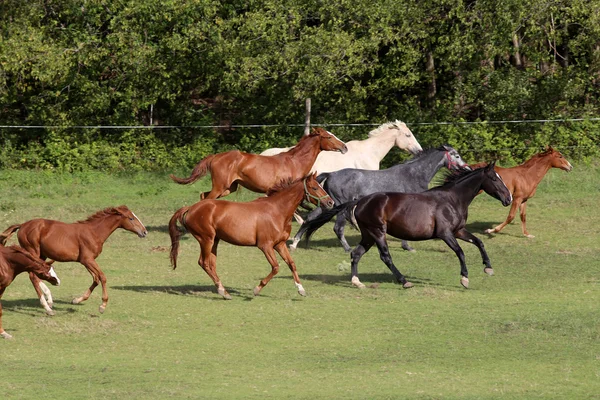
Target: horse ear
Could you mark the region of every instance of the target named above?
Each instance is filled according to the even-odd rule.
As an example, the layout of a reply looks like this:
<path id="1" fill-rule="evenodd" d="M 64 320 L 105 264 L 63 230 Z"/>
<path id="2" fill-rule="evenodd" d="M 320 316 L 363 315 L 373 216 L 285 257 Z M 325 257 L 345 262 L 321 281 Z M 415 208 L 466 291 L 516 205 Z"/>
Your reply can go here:
<path id="1" fill-rule="evenodd" d="M 318 175 L 317 171 L 316 171 L 312 174 L 312 178 L 316 180 L 316 179 Z"/>

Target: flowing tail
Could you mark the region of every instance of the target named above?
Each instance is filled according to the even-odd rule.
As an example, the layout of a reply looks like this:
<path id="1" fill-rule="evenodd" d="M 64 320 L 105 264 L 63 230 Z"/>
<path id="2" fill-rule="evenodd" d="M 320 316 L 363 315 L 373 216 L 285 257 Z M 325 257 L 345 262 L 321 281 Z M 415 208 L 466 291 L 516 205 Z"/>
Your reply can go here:
<path id="1" fill-rule="evenodd" d="M 200 178 L 207 174 L 210 170 L 212 161 L 216 155 L 209 155 L 200 161 L 194 168 L 190 176 L 186 178 L 179 178 L 171 174 L 170 176 L 172 180 L 179 184 L 190 184 L 196 182 Z"/>
<path id="2" fill-rule="evenodd" d="M 0 243 L 1 245 L 5 245 L 7 241 L 12 235 L 17 230 L 22 226 L 19 224 L 15 225 L 13 225 L 0 234 Z"/>
<path id="3" fill-rule="evenodd" d="M 175 212 L 175 213 L 170 220 L 169 225 L 169 233 L 171 240 L 170 260 L 174 270 L 176 269 L 177 263 L 177 259 L 179 248 L 179 240 L 183 233 L 179 231 L 177 224 L 178 220 L 185 230 L 185 226 L 184 219 L 185 215 L 189 209 L 189 207 L 184 207 Z"/>
<path id="4" fill-rule="evenodd" d="M 332 219 L 335 215 L 342 214 L 337 218 L 341 217 L 349 219 L 352 225 L 356 227 L 354 216 L 350 214 L 354 208 L 357 204 L 359 200 L 354 200 L 349 202 L 338 205 L 329 210 L 325 210 L 317 217 L 311 221 L 306 221 L 303 225 L 306 225 L 306 240 L 308 241 L 313 233 L 326 223 Z"/>

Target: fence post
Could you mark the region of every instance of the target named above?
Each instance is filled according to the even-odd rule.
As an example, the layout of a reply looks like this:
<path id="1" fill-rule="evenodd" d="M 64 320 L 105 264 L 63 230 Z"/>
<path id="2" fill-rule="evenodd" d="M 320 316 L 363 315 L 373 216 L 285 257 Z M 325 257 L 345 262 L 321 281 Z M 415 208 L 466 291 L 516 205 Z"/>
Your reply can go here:
<path id="1" fill-rule="evenodd" d="M 311 99 L 307 97 L 306 102 L 306 112 L 305 121 L 304 136 L 308 136 L 310 132 L 310 124 L 311 104 Z"/>

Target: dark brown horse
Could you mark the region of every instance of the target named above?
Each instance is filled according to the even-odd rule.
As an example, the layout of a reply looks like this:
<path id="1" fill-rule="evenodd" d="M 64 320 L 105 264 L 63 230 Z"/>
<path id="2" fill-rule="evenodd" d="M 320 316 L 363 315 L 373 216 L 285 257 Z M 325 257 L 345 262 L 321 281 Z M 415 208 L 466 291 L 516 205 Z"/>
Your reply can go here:
<path id="1" fill-rule="evenodd" d="M 485 266 L 484 272 L 492 276 L 493 271 L 482 241 L 465 229 L 468 213 L 468 207 L 481 189 L 501 202 L 506 207 L 512 200 L 510 193 L 500 177 L 494 170 L 494 165 L 490 164 L 484 168 L 473 171 L 460 172 L 449 176 L 444 185 L 419 193 L 379 192 L 365 196 L 360 199 L 335 208 L 326 212 L 338 213 L 341 206 L 349 210 L 354 209 L 354 216 L 361 233 L 361 241 L 351 253 L 352 282 L 356 287 L 365 288 L 358 278 L 358 263 L 363 255 L 376 243 L 382 260 L 392 272 L 398 281 L 406 288 L 414 286 L 398 271 L 392 260 L 386 239 L 386 234 L 401 239 L 416 241 L 428 240 L 437 238 L 443 240 L 456 254 L 460 263 L 461 284 L 467 289 L 469 283 L 464 254 L 458 243 L 457 238 L 476 245 L 479 250 Z"/>
<path id="2" fill-rule="evenodd" d="M 178 178 L 171 175 L 172 180 L 180 184 L 191 184 L 209 172 L 211 173 L 212 185 L 211 191 L 202 193 L 199 199 L 214 199 L 225 196 L 237 190 L 239 184 L 257 193 L 265 193 L 282 181 L 287 179 L 296 180 L 304 177 L 308 174 L 318 155 L 322 150 L 329 151 L 339 151 L 343 154 L 347 152 L 346 145 L 329 132 L 322 128 L 314 128 L 310 134 L 302 138 L 296 146 L 289 151 L 272 156 L 265 156 L 247 153 L 235 150 L 208 156 L 197 164 L 188 178 Z"/>
<path id="3" fill-rule="evenodd" d="M 535 195 L 537 187 L 550 168 L 559 168 L 568 172 L 572 170 L 572 165 L 564 157 L 560 152 L 549 146 L 544 152 L 538 153 L 522 164 L 514 167 L 506 168 L 494 167 L 503 180 L 513 196 L 513 202 L 506 221 L 492 229 L 487 229 L 485 232 L 489 234 L 500 232 L 506 225 L 513 221 L 519 208 L 523 235 L 529 238 L 535 237 L 528 233 L 526 226 L 526 209 L 527 201 Z M 475 168 L 482 167 L 482 162 L 473 166 Z"/>
<path id="4" fill-rule="evenodd" d="M 17 238 L 21 246 L 35 256 L 43 260 L 49 259 L 61 262 L 78 262 L 84 265 L 93 278 L 92 286 L 81 296 L 73 299 L 72 304 L 78 304 L 88 299 L 98 283 L 102 285 L 102 302 L 99 308 L 100 313 L 104 313 L 108 299 L 106 284 L 106 276 L 95 261 L 102 251 L 104 242 L 118 227 L 135 233 L 144 238 L 147 234 L 147 230 L 136 215 L 123 205 L 115 208 L 107 208 L 92 215 L 85 220 L 74 223 L 66 223 L 59 221 L 44 219 L 34 219 L 21 224 L 11 226 L 0 235 L 0 243 L 5 244 L 12 234 L 18 230 Z M 30 278 L 42 305 L 49 315 L 53 315 L 51 293 L 35 274 L 30 273 Z"/>
<path id="5" fill-rule="evenodd" d="M 217 274 L 216 267 L 217 248 L 220 240 L 239 246 L 256 246 L 263 252 L 272 268 L 271 273 L 261 281 L 254 291 L 256 296 L 278 272 L 279 266 L 275 251 L 280 255 L 290 268 L 298 293 L 303 296 L 306 294 L 297 274 L 296 266 L 287 249 L 286 240 L 290 237 L 292 216 L 299 204 L 305 199 L 318 206 L 323 205 L 329 208 L 333 207 L 333 202 L 316 180 L 316 173 L 303 179 L 293 181 L 287 180 L 274 187 L 268 192 L 268 196 L 244 203 L 221 200 L 203 200 L 191 206 L 179 209 L 172 217 L 169 224 L 169 231 L 171 239 L 171 249 L 170 256 L 173 269 L 176 269 L 179 244 L 181 234 L 176 226 L 178 222 L 199 241 L 201 252 L 198 263 L 212 279 L 220 295 L 227 299 L 231 299 L 230 294 L 226 291 Z"/>
<path id="6" fill-rule="evenodd" d="M 59 285 L 60 281 L 53 269 L 50 265 L 36 258 L 18 246 L 12 246 L 8 247 L 0 246 L 0 300 L 6 288 L 19 273 L 26 272 L 36 275 L 40 279 L 44 279 L 54 285 Z M 2 326 L 2 306 L 0 302 L 0 336 L 8 340 L 13 337 L 5 331 Z"/>

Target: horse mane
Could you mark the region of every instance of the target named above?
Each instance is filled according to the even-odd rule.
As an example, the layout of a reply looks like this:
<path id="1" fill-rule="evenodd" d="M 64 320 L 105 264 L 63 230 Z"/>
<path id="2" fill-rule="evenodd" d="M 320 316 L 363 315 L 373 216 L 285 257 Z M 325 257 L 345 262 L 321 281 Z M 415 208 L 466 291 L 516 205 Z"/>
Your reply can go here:
<path id="1" fill-rule="evenodd" d="M 441 176 L 439 179 L 435 179 L 434 186 L 444 186 L 452 184 L 457 183 L 473 175 L 482 171 L 484 167 L 476 169 L 470 170 L 465 169 L 449 171 L 449 170 L 441 174 Z"/>
<path id="2" fill-rule="evenodd" d="M 395 128 L 400 129 L 401 125 L 405 125 L 405 123 L 399 120 L 395 120 L 395 121 L 388 122 L 381 125 L 368 133 L 368 137 L 375 137 L 379 135 L 388 129 Z"/>
<path id="3" fill-rule="evenodd" d="M 416 161 L 426 156 L 438 151 L 447 151 L 447 149 L 452 149 L 452 147 L 448 145 L 442 145 L 437 147 L 425 149 L 422 151 L 418 153 L 408 160 L 403 163 L 404 164 L 408 164 Z"/>
<path id="4" fill-rule="evenodd" d="M 99 211 L 89 216 L 84 220 L 77 221 L 77 223 L 84 223 L 92 221 L 101 218 L 111 215 L 122 215 L 123 211 L 124 211 L 128 208 L 126 206 L 122 205 L 123 206 L 113 207 L 109 207 Z"/>
<path id="5" fill-rule="evenodd" d="M 290 187 L 300 181 L 306 178 L 307 177 L 305 177 L 297 179 L 287 178 L 282 179 L 279 183 L 269 189 L 266 193 L 267 196 L 271 196 L 277 193 Z"/>

